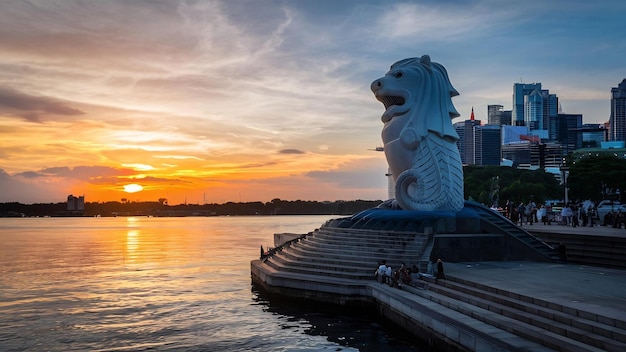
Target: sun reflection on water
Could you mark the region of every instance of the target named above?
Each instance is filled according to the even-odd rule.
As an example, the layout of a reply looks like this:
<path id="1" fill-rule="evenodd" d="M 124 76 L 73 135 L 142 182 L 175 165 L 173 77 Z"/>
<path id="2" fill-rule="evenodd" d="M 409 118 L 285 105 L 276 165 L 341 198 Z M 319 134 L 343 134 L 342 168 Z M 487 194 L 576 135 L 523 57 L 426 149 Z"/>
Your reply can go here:
<path id="1" fill-rule="evenodd" d="M 139 245 L 139 237 L 140 231 L 136 230 L 130 230 L 127 232 L 126 245 L 126 254 L 127 258 L 131 259 L 135 258 L 138 251 Z"/>

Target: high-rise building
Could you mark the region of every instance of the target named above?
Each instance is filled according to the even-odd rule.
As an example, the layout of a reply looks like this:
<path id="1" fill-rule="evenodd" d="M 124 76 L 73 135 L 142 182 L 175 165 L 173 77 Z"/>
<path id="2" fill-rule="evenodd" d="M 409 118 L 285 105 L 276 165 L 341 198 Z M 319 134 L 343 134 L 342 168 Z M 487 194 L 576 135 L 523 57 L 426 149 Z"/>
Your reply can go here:
<path id="1" fill-rule="evenodd" d="M 454 127 L 456 131 L 459 136 L 459 140 L 457 141 L 457 145 L 459 149 L 461 160 L 463 164 L 475 164 L 474 153 L 474 126 L 481 126 L 481 120 L 474 120 L 473 108 L 472 113 L 470 119 L 462 122 L 455 123 Z"/>
<path id="2" fill-rule="evenodd" d="M 524 125 L 528 127 L 530 131 L 537 130 L 541 130 L 543 126 L 543 98 L 540 90 L 534 90 L 529 94 L 524 96 Z"/>
<path id="3" fill-rule="evenodd" d="M 501 114 L 501 125 L 512 125 L 512 110 L 503 110 Z"/>
<path id="4" fill-rule="evenodd" d="M 610 121 L 610 141 L 626 141 L 626 77 L 618 86 L 611 89 L 611 113 L 609 123 Z"/>
<path id="5" fill-rule="evenodd" d="M 501 120 L 502 120 L 503 105 L 488 105 L 488 124 L 491 125 L 500 125 L 502 124 Z"/>
<path id="6" fill-rule="evenodd" d="M 67 200 L 67 210 L 70 211 L 84 211 L 85 209 L 84 195 L 82 196 L 76 197 L 72 195 L 68 195 Z"/>
<path id="7" fill-rule="evenodd" d="M 479 125 L 474 127 L 474 164 L 482 166 L 487 165 L 500 165 L 501 159 L 501 125 L 485 125 L 481 126 Z"/>
<path id="8" fill-rule="evenodd" d="M 558 114 L 558 142 L 562 145 L 564 154 L 566 155 L 573 152 L 575 150 L 582 147 L 582 143 L 583 137 L 580 131 L 582 127 L 582 114 Z"/>
<path id="9" fill-rule="evenodd" d="M 554 141 L 556 140 L 556 133 L 557 117 L 560 112 L 558 97 L 554 94 L 550 94 L 548 90 L 542 90 L 543 106 L 543 123 L 542 130 L 548 131 L 548 139 Z"/>
<path id="10" fill-rule="evenodd" d="M 526 84 L 520 83 L 514 84 L 513 96 L 512 125 L 519 126 L 528 126 L 530 135 L 537 136 L 543 140 L 556 140 L 556 133 L 557 115 L 559 111 L 558 97 L 554 94 L 550 94 L 549 90 L 541 88 L 541 83 Z"/>
<path id="11" fill-rule="evenodd" d="M 517 126 L 521 126 L 525 125 L 525 102 L 526 96 L 530 95 L 532 92 L 536 91 L 540 92 L 542 88 L 541 87 L 541 83 L 526 84 L 524 83 L 515 83 L 513 89 L 513 99 L 512 120 L 511 124 Z"/>

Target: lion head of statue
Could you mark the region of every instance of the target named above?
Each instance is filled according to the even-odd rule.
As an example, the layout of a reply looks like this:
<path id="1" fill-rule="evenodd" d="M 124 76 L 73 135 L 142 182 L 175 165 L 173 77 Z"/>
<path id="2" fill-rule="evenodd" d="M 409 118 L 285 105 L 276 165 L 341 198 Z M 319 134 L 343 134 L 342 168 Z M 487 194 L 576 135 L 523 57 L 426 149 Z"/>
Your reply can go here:
<path id="1" fill-rule="evenodd" d="M 377 99 L 385 105 L 385 111 L 381 117 L 382 123 L 397 125 L 390 129 L 391 134 L 398 135 L 403 128 L 411 126 L 423 138 L 428 132 L 432 132 L 445 139 L 458 140 L 458 136 L 452 125 L 451 119 L 460 116 L 453 104 L 451 98 L 460 94 L 453 87 L 448 77 L 447 71 L 442 65 L 431 61 L 429 55 L 424 55 L 418 58 L 408 58 L 394 63 L 384 77 L 378 79 L 371 83 L 371 88 Z"/>

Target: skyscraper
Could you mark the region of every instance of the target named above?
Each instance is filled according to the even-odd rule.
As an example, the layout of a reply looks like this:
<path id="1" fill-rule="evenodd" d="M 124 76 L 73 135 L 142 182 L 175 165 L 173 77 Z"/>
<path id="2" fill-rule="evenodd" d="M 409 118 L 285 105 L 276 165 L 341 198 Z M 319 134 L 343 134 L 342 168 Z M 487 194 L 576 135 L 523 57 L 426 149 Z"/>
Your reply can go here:
<path id="1" fill-rule="evenodd" d="M 513 89 L 513 98 L 512 121 L 511 125 L 520 126 L 525 126 L 525 97 L 529 95 L 534 91 L 541 92 L 541 83 L 526 84 L 524 83 L 515 83 Z"/>
<path id="2" fill-rule="evenodd" d="M 501 125 L 503 106 L 504 105 L 488 105 L 488 124 L 493 125 Z"/>
<path id="3" fill-rule="evenodd" d="M 557 116 L 559 111 L 558 102 L 558 97 L 554 94 L 550 94 L 549 90 L 541 88 L 541 83 L 526 84 L 522 83 L 515 83 L 513 93 L 512 125 L 519 126 L 528 126 L 530 135 L 537 136 L 543 140 L 556 140 Z"/>
<path id="4" fill-rule="evenodd" d="M 474 127 L 474 159 L 475 165 L 485 166 L 486 165 L 500 165 L 501 159 L 501 148 L 502 144 L 501 139 L 501 125 L 485 125 L 481 126 L 479 125 Z"/>
<path id="5" fill-rule="evenodd" d="M 580 131 L 582 127 L 582 114 L 558 114 L 558 141 L 563 147 L 564 154 L 566 155 L 577 149 L 582 147 L 582 134 Z"/>
<path id="6" fill-rule="evenodd" d="M 543 127 L 543 110 L 543 98 L 540 90 L 534 90 L 529 94 L 524 96 L 524 125 L 529 127 L 529 130 L 541 130 Z"/>
<path id="7" fill-rule="evenodd" d="M 543 124 L 542 129 L 548 131 L 548 139 L 553 141 L 557 139 L 556 134 L 558 115 L 561 111 L 560 112 L 558 97 L 554 94 L 550 94 L 548 90 L 542 90 L 543 106 Z"/>
<path id="8" fill-rule="evenodd" d="M 626 79 L 624 79 L 618 86 L 611 89 L 611 104 L 610 127 L 610 141 L 626 141 Z"/>
<path id="9" fill-rule="evenodd" d="M 473 107 L 472 110 L 472 114 L 470 119 L 462 122 L 455 123 L 454 127 L 456 131 L 459 136 L 459 140 L 457 141 L 457 145 L 459 149 L 461 160 L 463 164 L 475 164 L 474 154 L 474 126 L 481 126 L 481 120 L 474 120 Z"/>

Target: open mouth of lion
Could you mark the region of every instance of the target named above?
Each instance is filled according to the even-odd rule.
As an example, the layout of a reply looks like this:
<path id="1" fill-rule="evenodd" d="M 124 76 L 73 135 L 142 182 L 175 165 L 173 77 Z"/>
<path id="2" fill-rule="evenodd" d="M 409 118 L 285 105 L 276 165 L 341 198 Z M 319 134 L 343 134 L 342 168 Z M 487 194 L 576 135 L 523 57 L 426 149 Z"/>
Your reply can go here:
<path id="1" fill-rule="evenodd" d="M 378 100 L 384 104 L 386 110 L 395 105 L 396 106 L 400 106 L 405 104 L 405 98 L 401 96 L 378 96 L 377 99 Z"/>

